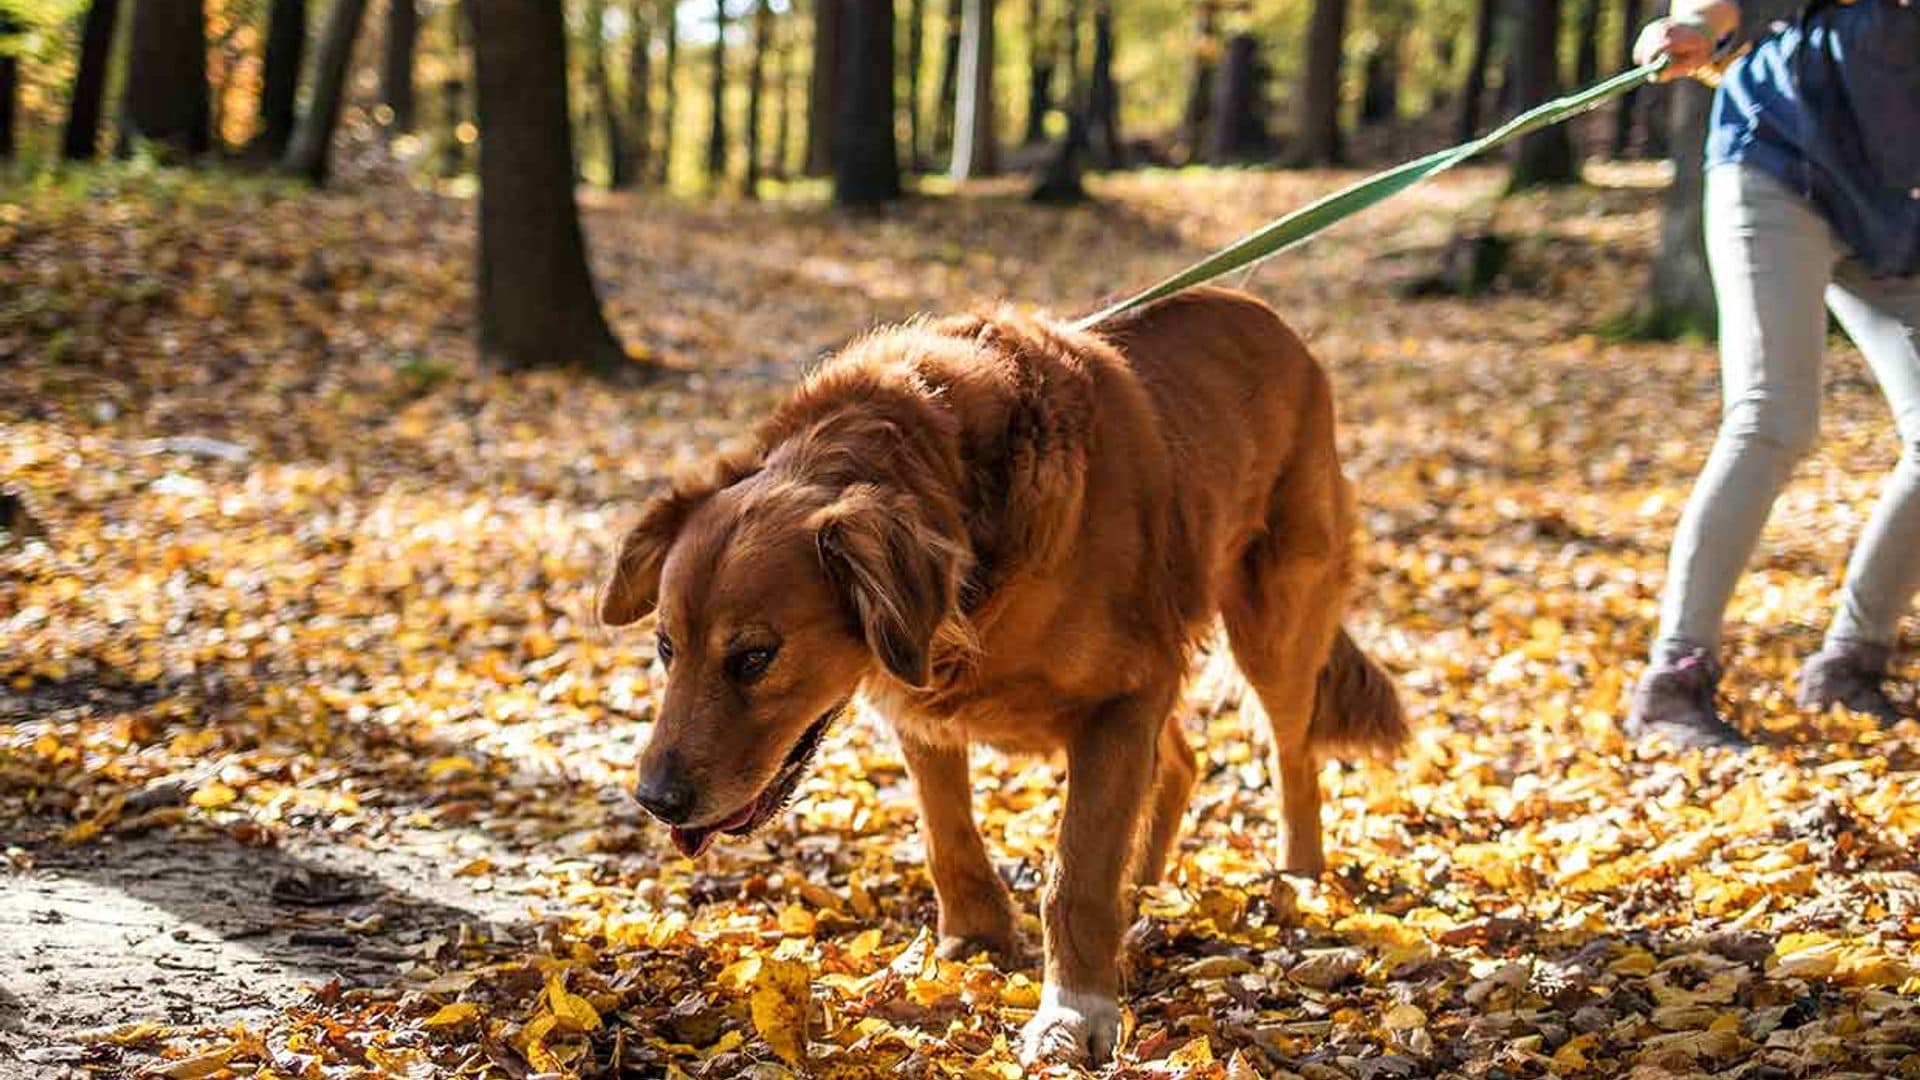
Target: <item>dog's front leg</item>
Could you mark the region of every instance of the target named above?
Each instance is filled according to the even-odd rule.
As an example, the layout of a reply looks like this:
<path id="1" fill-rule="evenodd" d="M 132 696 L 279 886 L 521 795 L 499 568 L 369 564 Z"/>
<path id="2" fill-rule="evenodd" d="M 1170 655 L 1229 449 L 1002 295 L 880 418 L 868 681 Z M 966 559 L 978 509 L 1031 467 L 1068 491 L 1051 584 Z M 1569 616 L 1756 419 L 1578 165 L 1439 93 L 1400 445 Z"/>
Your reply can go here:
<path id="1" fill-rule="evenodd" d="M 1057 850 L 1042 909 L 1045 944 L 1045 977 L 1041 1006 L 1023 1032 L 1022 1057 L 1028 1064 L 1062 1061 L 1105 1062 L 1113 1053 L 1119 1032 L 1119 955 L 1126 919 L 1123 891 L 1154 782 L 1156 744 L 1176 693 L 1168 689 L 1124 698 L 1087 717 L 1070 742 L 1067 756 L 1068 790 Z"/>
<path id="2" fill-rule="evenodd" d="M 967 751 L 964 746 L 927 746 L 901 733 L 903 753 L 919 799 L 929 868 L 935 887 L 939 911 L 939 956 L 962 960 L 984 951 L 1005 965 L 1017 955 L 1016 924 L 1010 897 L 993 867 L 973 817 Z"/>

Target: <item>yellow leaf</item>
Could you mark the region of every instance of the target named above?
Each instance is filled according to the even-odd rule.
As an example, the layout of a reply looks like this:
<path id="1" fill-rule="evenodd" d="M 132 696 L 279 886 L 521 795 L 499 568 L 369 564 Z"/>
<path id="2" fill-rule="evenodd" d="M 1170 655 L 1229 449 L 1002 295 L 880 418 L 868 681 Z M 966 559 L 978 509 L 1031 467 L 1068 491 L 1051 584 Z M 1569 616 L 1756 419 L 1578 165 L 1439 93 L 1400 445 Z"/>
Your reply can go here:
<path id="1" fill-rule="evenodd" d="M 451 776 L 475 772 L 476 766 L 472 760 L 462 755 L 454 755 L 436 758 L 427 765 L 425 772 L 429 779 L 441 779 Z"/>
<path id="2" fill-rule="evenodd" d="M 749 1001 L 751 1015 L 756 1031 L 779 1056 L 790 1064 L 799 1065 L 807 1060 L 807 1025 L 810 1003 L 808 966 L 796 961 L 766 958 L 755 974 Z"/>
<path id="3" fill-rule="evenodd" d="M 813 913 L 798 904 L 783 908 L 779 917 L 779 926 L 783 934 L 794 937 L 809 937 L 815 932 L 817 920 Z"/>
<path id="4" fill-rule="evenodd" d="M 234 1055 L 237 1048 L 232 1044 L 155 1067 L 147 1075 L 173 1080 L 202 1080 L 215 1075 L 226 1069 L 228 1062 Z"/>
<path id="5" fill-rule="evenodd" d="M 494 865 L 489 858 L 481 857 L 468 862 L 454 871 L 454 877 L 474 877 L 488 875 L 494 870 Z"/>
<path id="6" fill-rule="evenodd" d="M 1428 1019 L 1424 1011 L 1414 1005 L 1402 1003 L 1389 1009 L 1382 1019 L 1382 1026 L 1389 1030 L 1396 1031 L 1417 1029 L 1426 1025 Z"/>
<path id="7" fill-rule="evenodd" d="M 568 991 L 559 975 L 549 976 L 545 992 L 547 1008 L 562 1030 L 582 1032 L 596 1030 L 601 1027 L 601 1018 L 591 1003 L 585 998 Z"/>
<path id="8" fill-rule="evenodd" d="M 1569 1040 L 1558 1048 L 1552 1056 L 1552 1060 L 1556 1068 L 1568 1072 L 1576 1072 L 1587 1068 L 1590 1064 L 1587 1054 L 1588 1050 L 1598 1043 L 1598 1037 L 1593 1034 L 1582 1034 Z"/>
<path id="9" fill-rule="evenodd" d="M 195 791 L 190 800 L 193 805 L 205 810 L 217 810 L 233 804 L 238 798 L 238 792 L 233 787 L 218 781 L 209 781 Z"/>
<path id="10" fill-rule="evenodd" d="M 1210 1042 L 1207 1036 L 1201 1035 L 1184 1044 L 1166 1058 L 1167 1065 L 1178 1070 L 1189 1070 L 1211 1065 L 1215 1061 Z"/>
<path id="11" fill-rule="evenodd" d="M 431 1016 L 421 1022 L 423 1027 L 434 1029 L 454 1028 L 468 1023 L 478 1018 L 482 1011 L 478 1005 L 466 1002 L 458 1002 L 443 1006 Z"/>

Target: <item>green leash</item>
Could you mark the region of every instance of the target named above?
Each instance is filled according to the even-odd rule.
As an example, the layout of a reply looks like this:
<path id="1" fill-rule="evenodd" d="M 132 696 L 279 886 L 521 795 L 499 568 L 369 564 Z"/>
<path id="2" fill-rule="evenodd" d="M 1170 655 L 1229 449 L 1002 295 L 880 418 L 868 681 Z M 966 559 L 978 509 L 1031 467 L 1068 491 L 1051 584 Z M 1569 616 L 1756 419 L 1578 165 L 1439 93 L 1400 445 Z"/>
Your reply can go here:
<path id="1" fill-rule="evenodd" d="M 1140 292 L 1076 322 L 1075 328 L 1084 330 L 1150 302 L 1258 262 L 1293 247 L 1341 221 L 1387 199 L 1426 178 L 1526 134 L 1559 123 L 1652 80 L 1668 61 L 1664 57 L 1614 76 L 1587 89 L 1545 103 L 1511 119 L 1485 135 L 1458 146 L 1443 150 L 1373 175 L 1273 221 L 1257 231 Z"/>

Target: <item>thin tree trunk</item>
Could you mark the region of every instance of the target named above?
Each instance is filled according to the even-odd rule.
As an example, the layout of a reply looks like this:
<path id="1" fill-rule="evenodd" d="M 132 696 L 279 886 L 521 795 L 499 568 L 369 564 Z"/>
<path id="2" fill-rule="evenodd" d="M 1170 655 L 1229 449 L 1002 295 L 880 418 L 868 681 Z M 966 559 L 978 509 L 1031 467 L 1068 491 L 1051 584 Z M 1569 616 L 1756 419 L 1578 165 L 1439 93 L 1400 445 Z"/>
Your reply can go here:
<path id="1" fill-rule="evenodd" d="M 1200 0 L 1196 7 L 1196 39 L 1186 105 L 1183 111 L 1182 129 L 1189 159 L 1201 158 L 1208 137 L 1217 57 L 1220 49 L 1217 33 L 1217 0 Z"/>
<path id="2" fill-rule="evenodd" d="M 616 186 L 630 186 L 646 183 L 650 166 L 651 112 L 651 21 L 647 10 L 652 0 L 634 0 L 629 9 L 629 47 L 624 125 L 626 132 L 623 143 L 626 154 L 625 165 L 616 172 Z"/>
<path id="3" fill-rule="evenodd" d="M 307 112 L 297 125 L 283 165 L 286 171 L 305 178 L 316 186 L 324 184 L 327 176 L 332 139 L 343 107 L 348 72 L 366 0 L 335 0 L 322 36 L 316 64 L 315 81 Z"/>
<path id="4" fill-rule="evenodd" d="M 206 71 L 206 36 L 202 0 L 143 0 L 135 5 L 125 90 L 122 127 L 123 146 L 140 139 L 194 157 L 210 148 L 210 109 Z"/>
<path id="5" fill-rule="evenodd" d="M 791 31 L 778 35 L 780 41 L 775 53 L 778 70 L 776 80 L 778 88 L 778 109 L 771 175 L 783 182 L 789 176 L 791 143 L 791 124 L 794 111 L 793 93 L 795 53 Z"/>
<path id="6" fill-rule="evenodd" d="M 461 138 L 468 115 L 467 85 L 463 75 L 468 63 L 468 23 L 462 4 L 455 3 L 446 8 L 445 23 L 449 46 L 455 60 L 442 87 L 443 98 L 442 171 L 444 175 L 455 176 L 465 173 L 467 166 L 466 142 Z"/>
<path id="7" fill-rule="evenodd" d="M 1626 92 L 1614 103 L 1609 153 L 1611 158 L 1617 160 L 1626 157 L 1632 139 L 1636 110 L 1643 95 L 1638 88 Z M 1620 43 L 1619 66 L 1624 69 L 1632 66 L 1634 41 L 1639 31 L 1642 18 L 1642 0 L 1624 0 L 1623 32 Z"/>
<path id="8" fill-rule="evenodd" d="M 1051 44 L 1045 31 L 1043 0 L 1028 0 L 1028 87 L 1024 141 L 1028 146 L 1046 141 L 1046 117 L 1051 109 L 1051 94 L 1054 69 Z"/>
<path id="9" fill-rule="evenodd" d="M 710 190 L 718 191 L 723 185 L 727 168 L 727 143 L 725 109 L 726 69 L 726 51 L 725 42 L 728 25 L 726 0 L 715 0 L 715 36 L 712 55 L 711 80 L 711 112 L 706 157 L 707 180 Z"/>
<path id="10" fill-rule="evenodd" d="M 415 106 L 414 61 L 419 25 L 416 0 L 389 0 L 381 75 L 381 101 L 392 113 L 385 130 L 390 134 L 406 134 L 415 130 Z"/>
<path id="11" fill-rule="evenodd" d="M 1515 108 L 1524 110 L 1545 102 L 1559 93 L 1558 46 L 1560 39 L 1560 0 L 1529 0 L 1524 6 L 1516 50 Z M 1517 146 L 1508 189 L 1517 190 L 1540 185 L 1575 183 L 1580 177 L 1568 127 L 1557 124 L 1523 137 Z"/>
<path id="12" fill-rule="evenodd" d="M 995 135 L 993 0 L 963 0 L 961 60 L 951 175 L 956 181 L 991 175 L 997 170 L 997 146 Z"/>
<path id="13" fill-rule="evenodd" d="M 1383 29 L 1379 34 L 1376 46 L 1367 57 L 1364 69 L 1363 88 L 1359 119 L 1364 126 L 1392 123 L 1399 115 L 1399 84 L 1401 41 L 1401 27 L 1396 24 Z"/>
<path id="14" fill-rule="evenodd" d="M 943 27 L 942 65 L 935 98 L 935 120 L 932 151 L 935 158 L 950 154 L 953 143 L 955 109 L 957 100 L 958 72 L 961 40 L 962 0 L 948 0 Z"/>
<path id="15" fill-rule="evenodd" d="M 832 175 L 839 117 L 840 85 L 842 81 L 843 7 L 849 0 L 814 0 L 813 63 L 810 79 L 808 142 L 805 174 L 811 176 Z"/>
<path id="16" fill-rule="evenodd" d="M 1084 103 L 1085 86 L 1083 81 L 1082 48 L 1081 33 L 1084 22 L 1084 0 L 1066 0 L 1063 14 L 1064 64 L 1066 75 L 1064 99 L 1070 112 L 1078 112 Z"/>
<path id="17" fill-rule="evenodd" d="M 1670 337 L 1690 333 L 1711 336 L 1715 329 L 1717 309 L 1705 251 L 1703 203 L 1704 182 L 1703 163 L 1707 124 L 1713 96 L 1711 91 L 1693 80 L 1681 80 L 1666 86 L 1675 148 L 1674 178 L 1665 195 L 1662 234 L 1641 313 L 1642 328 L 1654 336 Z"/>
<path id="18" fill-rule="evenodd" d="M 910 171 L 917 173 L 923 171 L 925 162 L 923 138 L 922 77 L 924 64 L 925 0 L 910 0 L 907 34 L 907 58 L 906 115 L 908 130 L 908 160 Z"/>
<path id="19" fill-rule="evenodd" d="M 589 83 L 595 96 L 602 131 L 604 153 L 607 161 L 609 189 L 619 189 L 628 186 L 630 181 L 626 171 L 629 158 L 625 145 L 621 111 L 617 105 L 606 55 L 606 0 L 591 0 L 587 8 L 587 38 Z"/>
<path id="20" fill-rule="evenodd" d="M 1118 89 L 1112 74 L 1113 44 L 1113 15 L 1110 0 L 1099 0 L 1093 13 L 1094 45 L 1086 105 L 1088 142 L 1095 167 L 1103 169 L 1116 169 L 1124 165 L 1123 141 L 1120 135 Z"/>
<path id="21" fill-rule="evenodd" d="M 15 131 L 19 83 L 17 58 L 10 54 L 0 54 L 0 160 L 11 160 L 16 154 Z"/>
<path id="22" fill-rule="evenodd" d="M 659 182 L 664 188 L 671 183 L 671 162 L 675 139 L 677 116 L 678 40 L 677 0 L 662 0 L 665 37 L 663 65 L 663 95 L 658 164 Z"/>
<path id="23" fill-rule="evenodd" d="M 119 4 L 119 0 L 93 0 L 86 13 L 68 120 L 63 139 L 62 155 L 69 160 L 91 160 L 97 152 L 100 124 Z"/>
<path id="24" fill-rule="evenodd" d="M 1600 27 L 1603 11 L 1604 0 L 1581 0 L 1583 7 L 1576 56 L 1575 85 L 1581 87 L 1590 85 L 1597 80 Z"/>
<path id="25" fill-rule="evenodd" d="M 1289 164 L 1299 167 L 1339 164 L 1344 158 L 1339 121 L 1341 62 L 1344 46 L 1347 0 L 1315 0 L 1307 35 L 1295 144 L 1289 156 Z"/>
<path id="26" fill-rule="evenodd" d="M 480 129 L 480 228 L 477 311 L 482 356 L 504 369 L 573 366 L 611 374 L 628 367 L 628 359 L 604 319 L 589 266 L 574 199 L 564 14 L 553 0 L 468 0 L 466 6 L 474 26 L 474 54 Z"/>
<path id="27" fill-rule="evenodd" d="M 1466 142 L 1480 133 L 1481 113 L 1487 87 L 1487 79 L 1493 45 L 1495 17 L 1499 0 L 1477 0 L 1472 53 L 1466 78 L 1461 94 L 1456 133 L 1457 142 Z"/>
<path id="28" fill-rule="evenodd" d="M 1261 83 L 1262 77 L 1258 41 L 1253 35 L 1241 32 L 1228 40 L 1224 57 L 1216 77 L 1215 96 L 1212 108 L 1212 128 L 1207 147 L 1207 160 L 1216 163 L 1254 158 L 1266 153 L 1270 140 L 1266 127 Z"/>
<path id="29" fill-rule="evenodd" d="M 753 12 L 753 36 L 749 75 L 749 91 L 745 137 L 746 168 L 742 191 L 747 198 L 757 198 L 762 169 L 760 136 L 765 62 L 772 15 L 768 0 L 756 0 Z"/>
<path id="30" fill-rule="evenodd" d="M 869 205 L 898 198 L 901 192 L 894 124 L 894 37 L 892 0 L 844 0 L 838 135 L 835 151 L 835 200 L 843 205 Z"/>

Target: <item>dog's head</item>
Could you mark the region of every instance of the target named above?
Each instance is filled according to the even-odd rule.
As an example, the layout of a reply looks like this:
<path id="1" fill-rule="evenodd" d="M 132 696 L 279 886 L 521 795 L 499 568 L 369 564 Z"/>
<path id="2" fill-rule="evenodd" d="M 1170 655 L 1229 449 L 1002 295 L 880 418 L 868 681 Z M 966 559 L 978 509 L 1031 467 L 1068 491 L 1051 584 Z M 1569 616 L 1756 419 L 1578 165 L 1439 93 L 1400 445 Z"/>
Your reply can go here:
<path id="1" fill-rule="evenodd" d="M 673 842 L 684 854 L 698 855 L 719 831 L 744 836 L 778 813 L 789 801 L 826 731 L 864 678 L 879 671 L 913 686 L 928 684 L 934 640 L 955 609 L 962 549 L 929 525 L 913 497 L 866 483 L 831 489 L 744 465 L 735 465 L 653 498 L 625 539 L 600 607 L 603 622 L 623 626 L 656 612 L 657 648 L 667 674 L 654 731 L 642 755 L 634 795 L 648 811 L 672 827 Z"/>

